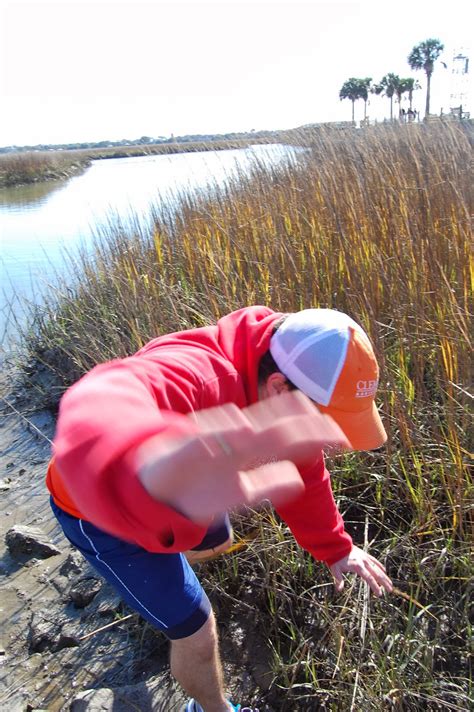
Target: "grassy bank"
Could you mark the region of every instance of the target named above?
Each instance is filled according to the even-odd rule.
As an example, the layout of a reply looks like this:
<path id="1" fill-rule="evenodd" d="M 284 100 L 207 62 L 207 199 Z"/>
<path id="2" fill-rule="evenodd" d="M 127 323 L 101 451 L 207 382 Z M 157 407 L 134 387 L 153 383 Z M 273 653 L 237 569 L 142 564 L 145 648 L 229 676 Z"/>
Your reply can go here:
<path id="1" fill-rule="evenodd" d="M 57 180 L 74 176 L 86 168 L 94 160 L 114 158 L 137 157 L 153 155 L 167 155 L 179 153 L 226 150 L 244 148 L 252 144 L 268 142 L 261 139 L 249 140 L 237 139 L 232 141 L 194 142 L 149 144 L 67 151 L 48 151 L 8 153 L 0 155 L 0 188 L 10 186 L 50 180 Z"/>
<path id="2" fill-rule="evenodd" d="M 305 136 L 306 151 L 275 169 L 260 166 L 207 197 L 184 198 L 175 219 L 157 213 L 151 234 L 126 233 L 112 224 L 93 255 L 80 255 L 71 266 L 77 280 L 58 284 L 25 340 L 32 387 L 38 387 L 38 362 L 58 379 L 56 391 L 50 385 L 42 394 L 49 403 L 56 401 L 61 389 L 97 362 L 133 352 L 150 338 L 170 330 L 205 324 L 231 309 L 259 302 L 287 311 L 315 305 L 345 310 L 365 326 L 374 343 L 381 367 L 380 404 L 389 438 L 385 451 L 341 457 L 332 465 L 334 489 L 353 538 L 385 560 L 398 591 L 383 601 L 370 600 L 363 585 L 350 579 L 343 594 L 335 596 L 326 571 L 295 546 L 287 529 L 269 512 L 239 518 L 236 531 L 258 535 L 238 554 L 207 565 L 202 572 L 218 606 L 225 639 L 235 640 L 236 660 L 254 670 L 251 649 L 258 649 L 268 674 L 260 680 L 259 700 L 267 699 L 279 710 L 466 710 L 472 695 L 468 612 L 473 572 L 469 555 L 472 497 L 471 321 L 473 274 L 471 239 L 472 189 L 468 167 L 473 127 L 458 124 L 382 126 L 351 133 L 324 131 Z"/>
<path id="3" fill-rule="evenodd" d="M 0 155 L 0 188 L 52 180 L 58 180 L 71 177 L 80 173 L 90 164 L 90 158 L 85 154 L 78 152 L 46 151 L 42 152 L 12 153 Z"/>

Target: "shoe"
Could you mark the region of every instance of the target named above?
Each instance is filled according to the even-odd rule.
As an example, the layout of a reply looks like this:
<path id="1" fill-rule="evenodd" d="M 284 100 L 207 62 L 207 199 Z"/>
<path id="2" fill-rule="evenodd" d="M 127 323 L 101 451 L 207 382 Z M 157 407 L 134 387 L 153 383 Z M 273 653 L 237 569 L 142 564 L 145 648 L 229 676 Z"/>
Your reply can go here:
<path id="1" fill-rule="evenodd" d="M 188 702 L 185 708 L 185 712 L 203 712 L 202 708 L 192 697 Z M 256 707 L 255 709 L 247 707 L 242 708 L 241 705 L 233 705 L 233 702 L 228 701 L 231 706 L 233 712 L 260 712 Z"/>
<path id="2" fill-rule="evenodd" d="M 188 700 L 188 701 L 185 708 L 185 712 L 203 712 L 202 707 L 192 698 Z"/>
<path id="3" fill-rule="evenodd" d="M 192 697 L 188 702 L 185 708 L 185 712 L 203 712 L 203 709 L 200 704 L 196 702 Z M 241 712 L 241 705 L 234 706 L 230 701 L 228 701 L 231 706 L 233 712 Z"/>

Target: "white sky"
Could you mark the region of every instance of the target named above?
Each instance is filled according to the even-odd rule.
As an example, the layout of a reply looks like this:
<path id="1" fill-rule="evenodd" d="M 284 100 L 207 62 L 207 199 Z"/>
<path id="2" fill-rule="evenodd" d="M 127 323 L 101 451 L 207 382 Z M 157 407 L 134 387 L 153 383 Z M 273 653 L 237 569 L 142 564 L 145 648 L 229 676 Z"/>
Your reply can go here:
<path id="1" fill-rule="evenodd" d="M 339 102 L 338 93 L 343 82 L 351 76 L 371 76 L 377 82 L 389 70 L 404 76 L 416 76 L 425 88 L 424 73 L 411 71 L 405 59 L 415 44 L 433 36 L 445 44 L 448 69 L 437 63 L 432 82 L 432 111 L 449 110 L 454 51 L 472 51 L 473 3 L 466 0 L 377 2 L 371 0 L 243 1 L 153 0 L 63 0 L 59 2 L 0 0 L 0 146 L 101 140 L 187 134 L 288 128 L 319 121 L 351 120 L 351 101 Z M 381 119 L 389 113 L 389 100 L 373 97 L 368 116 Z M 415 108 L 424 108 L 424 90 L 415 94 Z M 362 118 L 363 102 L 356 104 L 356 119 Z M 468 108 L 472 111 L 472 83 Z"/>

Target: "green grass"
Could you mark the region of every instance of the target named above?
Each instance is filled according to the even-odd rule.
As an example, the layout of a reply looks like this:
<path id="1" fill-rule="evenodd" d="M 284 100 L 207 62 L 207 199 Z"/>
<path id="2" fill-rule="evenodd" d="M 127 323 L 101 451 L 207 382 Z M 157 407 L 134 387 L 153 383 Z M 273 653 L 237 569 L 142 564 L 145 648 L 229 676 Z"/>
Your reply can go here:
<path id="1" fill-rule="evenodd" d="M 472 694 L 467 610 L 473 574 L 468 550 L 472 528 L 472 366 L 471 319 L 474 273 L 470 224 L 472 191 L 468 165 L 473 133 L 471 124 L 441 122 L 426 125 L 380 126 L 357 132 L 306 131 L 292 141 L 310 148 L 276 169 L 257 164 L 250 176 L 242 175 L 207 197 L 184 197 L 174 219 L 156 213 L 153 231 L 145 234 L 111 225 L 92 255 L 82 254 L 72 262 L 73 279 L 59 281 L 35 316 L 23 343 L 32 385 L 38 385 L 38 366 L 54 375 L 56 387 L 44 389 L 43 398 L 53 406 L 64 388 L 95 363 L 132 352 L 159 333 L 208 323 L 226 312 L 246 304 L 263 303 L 285 312 L 311 306 L 331 307 L 346 311 L 365 326 L 373 341 L 381 368 L 380 405 L 389 438 L 385 451 L 341 457 L 332 467 L 334 488 L 349 529 L 357 541 L 385 560 L 399 592 L 381 601 L 370 600 L 362 583 L 348 580 L 344 594 L 335 595 L 326 570 L 297 548 L 286 528 L 266 511 L 238 522 L 237 529 L 259 526 L 262 534 L 242 552 L 206 566 L 204 575 L 219 607 L 224 636 L 239 620 L 250 640 L 264 642 L 270 656 L 271 684 L 257 694 L 281 710 L 466 710 Z"/>

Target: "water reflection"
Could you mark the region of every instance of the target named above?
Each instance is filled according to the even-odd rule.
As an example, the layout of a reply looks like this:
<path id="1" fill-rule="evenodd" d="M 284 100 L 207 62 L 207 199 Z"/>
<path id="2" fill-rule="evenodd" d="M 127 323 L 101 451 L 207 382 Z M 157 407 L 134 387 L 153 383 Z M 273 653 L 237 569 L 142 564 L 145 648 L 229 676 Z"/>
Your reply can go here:
<path id="1" fill-rule="evenodd" d="M 37 208 L 40 205 L 44 204 L 49 197 L 58 190 L 64 189 L 67 184 L 67 180 L 40 182 L 26 185 L 9 187 L 0 189 L 0 206 L 7 208 L 9 210 L 18 208 L 23 209 Z"/>

